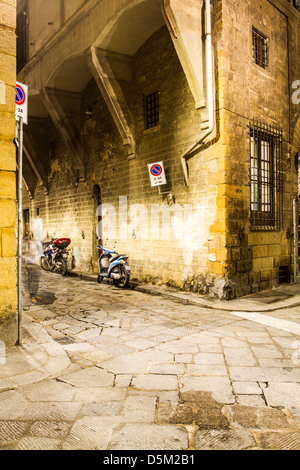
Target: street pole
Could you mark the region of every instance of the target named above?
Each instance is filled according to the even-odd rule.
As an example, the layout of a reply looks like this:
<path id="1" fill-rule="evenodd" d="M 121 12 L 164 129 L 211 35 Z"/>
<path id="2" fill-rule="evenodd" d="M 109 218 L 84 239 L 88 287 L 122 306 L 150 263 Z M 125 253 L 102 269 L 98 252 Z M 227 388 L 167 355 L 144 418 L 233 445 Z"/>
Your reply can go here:
<path id="1" fill-rule="evenodd" d="M 18 345 L 22 345 L 22 228 L 23 222 L 22 199 L 22 186 L 23 164 L 23 119 L 24 118 L 20 117 L 18 123 L 18 138 L 17 136 L 18 142 L 18 237 L 17 242 L 18 264 L 17 266 L 18 270 L 17 283 L 18 287 L 17 300 L 18 322 Z"/>

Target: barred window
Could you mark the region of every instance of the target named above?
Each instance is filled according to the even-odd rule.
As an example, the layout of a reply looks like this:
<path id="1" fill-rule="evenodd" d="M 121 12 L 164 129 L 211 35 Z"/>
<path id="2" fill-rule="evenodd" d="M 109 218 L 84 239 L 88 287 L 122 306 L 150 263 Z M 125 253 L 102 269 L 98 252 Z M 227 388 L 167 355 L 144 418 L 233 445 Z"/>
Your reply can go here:
<path id="1" fill-rule="evenodd" d="M 260 229 L 280 229 L 282 224 L 283 201 L 282 188 L 282 131 L 279 129 L 270 125 L 253 120 L 250 126 L 250 175 L 251 197 L 251 224 L 253 228 Z"/>
<path id="2" fill-rule="evenodd" d="M 261 67 L 265 69 L 268 67 L 269 63 L 269 39 L 263 34 L 253 27 L 252 30 L 252 38 L 253 56 L 254 62 Z"/>
<path id="3" fill-rule="evenodd" d="M 145 119 L 146 129 L 148 129 L 159 125 L 159 92 L 157 91 L 145 97 Z"/>

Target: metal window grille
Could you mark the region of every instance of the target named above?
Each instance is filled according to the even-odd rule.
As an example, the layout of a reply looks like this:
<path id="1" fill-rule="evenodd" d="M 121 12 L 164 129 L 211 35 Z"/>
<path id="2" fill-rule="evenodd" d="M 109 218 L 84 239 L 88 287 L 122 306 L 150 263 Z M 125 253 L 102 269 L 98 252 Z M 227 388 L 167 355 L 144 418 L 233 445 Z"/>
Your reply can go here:
<path id="1" fill-rule="evenodd" d="M 253 26 L 252 31 L 252 36 L 253 54 L 254 62 L 258 65 L 265 69 L 268 67 L 269 63 L 269 39 L 255 28 Z"/>
<path id="2" fill-rule="evenodd" d="M 250 125 L 250 176 L 251 226 L 255 229 L 280 229 L 282 226 L 283 204 L 283 181 L 282 158 L 282 130 L 274 126 L 263 123 L 257 120 L 253 120 Z"/>
<path id="3" fill-rule="evenodd" d="M 159 125 L 159 95 L 158 91 L 146 96 L 146 128 L 148 129 Z"/>

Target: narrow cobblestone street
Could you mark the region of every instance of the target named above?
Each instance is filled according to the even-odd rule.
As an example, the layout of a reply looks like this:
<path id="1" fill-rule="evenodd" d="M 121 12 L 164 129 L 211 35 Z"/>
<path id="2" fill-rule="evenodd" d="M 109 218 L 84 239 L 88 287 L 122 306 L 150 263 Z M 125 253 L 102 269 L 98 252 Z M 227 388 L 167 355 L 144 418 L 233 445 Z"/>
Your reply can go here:
<path id="1" fill-rule="evenodd" d="M 138 288 L 122 290 L 104 283 L 99 285 L 92 280 L 43 272 L 39 267 L 29 266 L 24 269 L 23 326 L 23 346 L 6 351 L 6 361 L 0 368 L 0 449 L 19 450 L 187 450 L 300 449 L 300 371 L 299 366 L 300 314 L 299 299 L 287 295 L 280 298 L 281 303 L 256 303 L 256 313 L 250 310 L 255 303 L 251 298 L 226 303 L 209 301 L 195 296 L 157 291 L 158 295 L 150 295 Z"/>

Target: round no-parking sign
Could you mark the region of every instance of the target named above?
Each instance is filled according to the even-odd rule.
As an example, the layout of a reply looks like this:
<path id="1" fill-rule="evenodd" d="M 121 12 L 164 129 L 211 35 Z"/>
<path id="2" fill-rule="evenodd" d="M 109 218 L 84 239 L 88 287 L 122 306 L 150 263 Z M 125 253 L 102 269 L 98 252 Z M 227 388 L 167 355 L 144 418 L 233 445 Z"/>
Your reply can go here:
<path id="1" fill-rule="evenodd" d="M 166 184 L 166 180 L 163 162 L 161 162 L 163 161 L 159 162 L 148 164 L 148 167 L 151 185 L 152 187 Z"/>
<path id="2" fill-rule="evenodd" d="M 150 170 L 151 175 L 153 176 L 157 176 L 161 175 L 161 174 L 163 170 L 161 165 L 159 164 L 156 164 L 152 165 L 152 166 Z"/>
<path id="3" fill-rule="evenodd" d="M 15 114 L 16 120 L 19 120 L 19 118 L 22 118 L 24 124 L 28 124 L 28 86 L 19 82 L 16 83 L 15 92 L 15 100 L 16 110 Z"/>
<path id="4" fill-rule="evenodd" d="M 24 104 L 26 99 L 26 94 L 23 87 L 19 84 L 17 84 L 15 90 L 16 94 L 15 98 L 15 102 L 17 106 L 20 106 Z"/>

